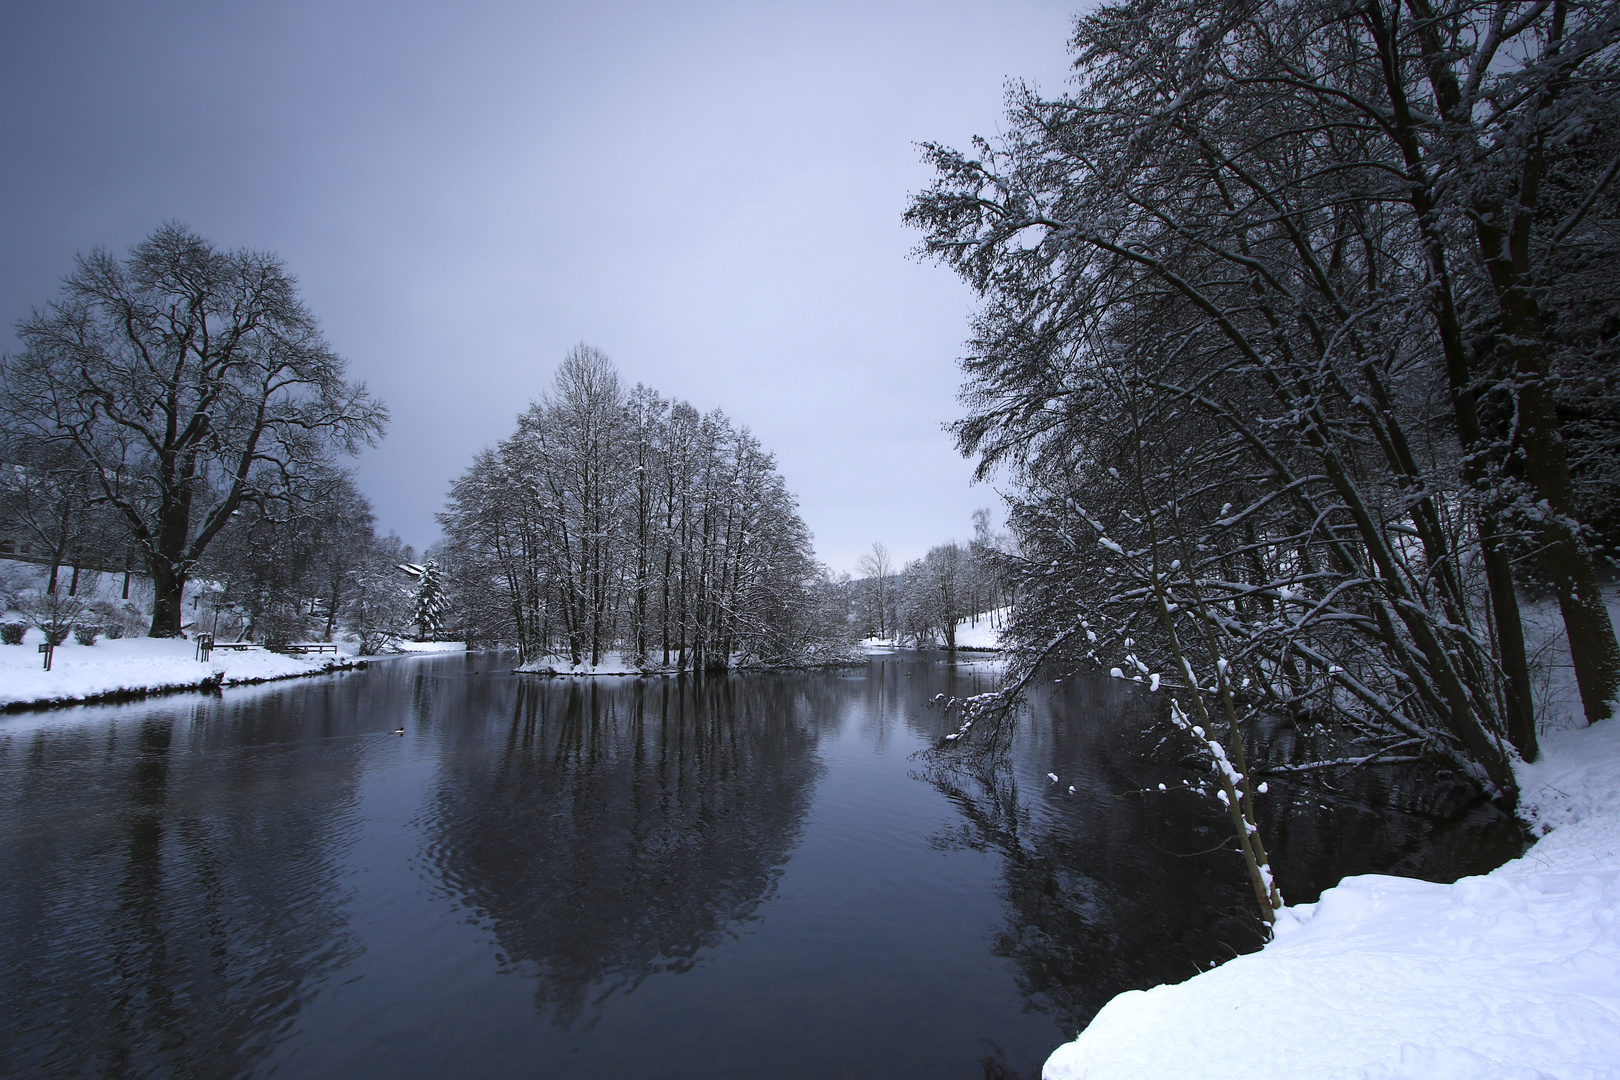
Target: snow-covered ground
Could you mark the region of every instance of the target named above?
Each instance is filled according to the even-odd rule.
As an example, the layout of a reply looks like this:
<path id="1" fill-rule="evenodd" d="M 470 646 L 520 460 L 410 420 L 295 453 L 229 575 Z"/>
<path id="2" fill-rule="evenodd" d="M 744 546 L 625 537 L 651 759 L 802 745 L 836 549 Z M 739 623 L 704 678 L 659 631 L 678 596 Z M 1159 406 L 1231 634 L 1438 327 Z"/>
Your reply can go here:
<path id="1" fill-rule="evenodd" d="M 956 625 L 955 638 L 958 648 L 982 650 L 1000 650 L 1002 630 L 1010 613 L 1010 607 L 1003 607 L 960 620 Z M 893 638 L 867 637 L 859 643 L 862 649 L 869 653 L 880 653 L 906 647 Z"/>
<path id="2" fill-rule="evenodd" d="M 531 661 L 515 669 L 519 673 L 591 676 L 626 675 L 640 675 L 644 673 L 642 668 L 618 652 L 608 652 L 603 654 L 601 662 L 594 665 L 586 663 L 572 665 L 565 658 L 549 657 Z"/>
<path id="3" fill-rule="evenodd" d="M 149 693 L 194 687 L 216 678 L 227 685 L 316 674 L 353 662 L 351 657 L 281 655 L 260 649 L 214 651 L 208 662 L 197 661 L 194 642 L 182 639 L 127 638 L 116 640 L 103 639 L 87 647 L 70 638 L 54 650 L 51 671 L 44 671 L 38 646 L 45 639 L 39 630 L 30 628 L 21 646 L 0 645 L 0 707 L 31 703 L 67 702 L 125 693 Z"/>
<path id="4" fill-rule="evenodd" d="M 976 649 L 1000 649 L 1002 628 L 1010 612 L 1010 608 L 1003 607 L 962 620 L 957 624 L 955 632 L 956 643 L 959 648 Z"/>
<path id="5" fill-rule="evenodd" d="M 1197 1076 L 1202 1080 L 1243 1077 L 1404 1078 L 1427 1080 L 1620 1078 L 1620 719 L 1545 736 L 1541 760 L 1519 771 L 1526 811 L 1544 835 L 1524 856 L 1488 874 L 1445 885 L 1380 875 L 1349 877 L 1315 903 L 1286 909 L 1269 946 L 1177 985 L 1121 994 L 1104 1007 L 1077 1040 L 1059 1048 L 1045 1064 L 1044 1080 Z"/>
<path id="6" fill-rule="evenodd" d="M 1123 993 L 1107 1004 L 1075 1041 L 1058 1048 L 1044 1066 L 1043 1080 L 1198 1076 L 1202 1080 L 1255 1076 L 1432 1080 L 1503 1078 L 1620 1080 L 1620 717 L 1586 728 L 1556 605 L 1548 598 L 1525 598 L 1523 612 L 1538 714 L 1554 731 L 1542 735 L 1539 760 L 1518 768 L 1522 816 L 1539 838 L 1526 854 L 1488 874 L 1446 885 L 1380 875 L 1348 877 L 1313 904 L 1286 908 L 1267 947 L 1176 985 Z M 1620 626 L 1620 591 L 1605 595 L 1611 619 Z"/>
<path id="7" fill-rule="evenodd" d="M 390 651 L 403 654 L 422 654 L 456 652 L 464 652 L 467 648 L 466 643 L 459 641 L 429 641 L 425 642 L 399 641 L 389 646 Z"/>

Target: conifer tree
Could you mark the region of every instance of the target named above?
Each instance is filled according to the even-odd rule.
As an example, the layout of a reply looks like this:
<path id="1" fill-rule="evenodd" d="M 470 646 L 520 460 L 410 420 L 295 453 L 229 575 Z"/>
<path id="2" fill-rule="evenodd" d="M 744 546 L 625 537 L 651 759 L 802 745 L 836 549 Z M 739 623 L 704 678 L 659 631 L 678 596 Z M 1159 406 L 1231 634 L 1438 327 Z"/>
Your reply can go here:
<path id="1" fill-rule="evenodd" d="M 423 641 L 438 640 L 443 632 L 443 620 L 449 606 L 438 562 L 430 559 L 423 565 L 413 598 L 414 618 L 418 628 L 418 638 Z"/>

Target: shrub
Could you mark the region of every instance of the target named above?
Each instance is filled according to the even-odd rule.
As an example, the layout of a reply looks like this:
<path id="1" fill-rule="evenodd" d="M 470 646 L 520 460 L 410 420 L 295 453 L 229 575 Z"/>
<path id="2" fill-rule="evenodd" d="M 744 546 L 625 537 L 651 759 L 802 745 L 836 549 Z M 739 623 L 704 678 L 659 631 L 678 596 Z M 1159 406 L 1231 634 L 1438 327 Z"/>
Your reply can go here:
<path id="1" fill-rule="evenodd" d="M 74 626 L 73 635 L 78 644 L 85 646 L 94 645 L 102 629 L 93 625 Z"/>
<path id="2" fill-rule="evenodd" d="M 26 624 L 9 622 L 0 625 L 0 642 L 9 645 L 21 645 L 27 629 Z"/>
<path id="3" fill-rule="evenodd" d="M 110 640 L 117 640 L 122 638 L 125 633 L 125 626 L 120 622 L 112 622 L 107 625 L 105 629 L 105 636 Z"/>
<path id="4" fill-rule="evenodd" d="M 41 628 L 46 636 L 48 642 L 53 646 L 60 646 L 66 639 L 70 631 L 70 626 L 46 626 Z"/>

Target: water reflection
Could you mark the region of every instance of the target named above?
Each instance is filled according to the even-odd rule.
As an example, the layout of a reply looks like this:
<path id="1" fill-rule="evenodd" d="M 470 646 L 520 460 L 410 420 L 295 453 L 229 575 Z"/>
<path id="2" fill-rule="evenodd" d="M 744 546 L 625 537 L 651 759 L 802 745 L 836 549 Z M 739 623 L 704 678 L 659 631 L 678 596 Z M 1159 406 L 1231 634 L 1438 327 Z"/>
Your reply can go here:
<path id="1" fill-rule="evenodd" d="M 978 758 L 927 754 L 925 776 L 956 805 L 962 823 L 937 838 L 941 845 L 997 852 L 1004 860 L 1001 891 L 1007 906 L 1007 925 L 995 936 L 994 951 L 1017 964 L 1019 985 L 1033 1009 L 1051 1014 L 1066 1033 L 1082 1028 L 1115 993 L 1184 979 L 1213 964 L 1262 945 L 1254 898 L 1239 856 L 1229 840 L 1229 818 L 1217 805 L 1180 787 L 1207 774 L 1195 755 L 1182 755 L 1159 698 L 1107 678 L 1082 678 L 1033 690 L 1020 718 L 1012 754 Z M 1272 777 L 1258 807 L 1280 885 L 1290 903 L 1307 903 L 1348 874 L 1385 873 L 1444 881 L 1484 872 L 1522 850 L 1518 825 L 1457 781 L 1409 766 L 1291 780 Z M 1297 757 L 1284 729 L 1251 731 L 1251 758 L 1258 768 Z"/>
<path id="2" fill-rule="evenodd" d="M 1069 1038 L 1116 993 L 1186 979 L 1200 969 L 1260 945 L 1242 866 L 1230 852 L 1206 850 L 1221 841 L 1224 819 L 1191 796 L 1157 793 L 1155 784 L 1176 774 L 1129 752 L 1154 720 L 1156 702 L 1107 680 L 1082 680 L 1033 692 L 1019 719 L 1013 755 L 977 759 L 954 754 L 929 758 L 925 775 L 961 813 L 961 823 L 937 837 L 940 845 L 994 852 L 1004 860 L 1000 890 L 1007 916 L 991 945 L 995 954 L 1011 961 L 1028 1008 L 1048 1015 Z"/>
<path id="3" fill-rule="evenodd" d="M 256 724 L 254 709 L 226 711 L 217 700 L 185 699 L 186 704 L 106 711 L 109 718 L 0 734 L 0 814 L 8 831 L 0 856 L 0 1001 L 0 1073 L 9 1076 L 227 1076 L 243 1074 L 268 1051 L 313 993 L 319 977 L 355 954 L 342 920 L 331 841 L 353 796 L 353 755 L 329 752 L 318 739 L 282 739 L 227 755 L 204 752 L 221 738 L 239 739 Z"/>
<path id="4" fill-rule="evenodd" d="M 743 675 L 701 680 L 522 680 L 496 657 L 469 655 L 383 664 L 352 676 L 0 722 L 0 1074 L 24 1076 L 583 1076 L 628 1077 L 880 1076 L 888 1080 L 1025 1075 L 1118 991 L 1179 979 L 1257 943 L 1246 882 L 1217 806 L 1169 788 L 1197 772 L 1155 749 L 1155 700 L 1106 679 L 1044 687 L 1021 717 L 1010 757 L 978 767 L 915 757 L 957 723 L 924 703 L 991 689 L 992 670 L 902 654 L 847 671 Z M 1273 787 L 1278 866 L 1307 880 L 1345 866 L 1380 870 L 1403 858 L 1432 873 L 1445 798 L 1381 827 L 1371 810 L 1380 792 Z"/>
<path id="5" fill-rule="evenodd" d="M 689 969 L 700 951 L 739 931 L 769 894 L 795 843 L 820 769 L 815 753 L 816 724 L 830 715 L 827 680 L 755 675 L 690 680 L 577 680 L 519 685 L 500 739 L 457 739 L 445 749 L 430 817 L 431 855 L 447 885 L 492 926 L 507 964 L 534 976 L 536 1003 L 561 1026 L 594 1023 L 608 997 L 631 990 L 651 974 Z"/>
<path id="6" fill-rule="evenodd" d="M 1268 775 L 1270 793 L 1256 807 L 1274 849 L 1278 883 L 1291 903 L 1312 902 L 1344 876 L 1366 873 L 1386 873 L 1448 883 L 1466 875 L 1484 873 L 1522 853 L 1526 840 L 1518 823 L 1448 771 L 1431 764 L 1375 766 L 1347 772 Z M 1335 743 L 1322 731 L 1303 735 L 1291 720 L 1268 718 L 1254 725 L 1249 735 L 1258 769 L 1365 752 L 1349 741 Z"/>

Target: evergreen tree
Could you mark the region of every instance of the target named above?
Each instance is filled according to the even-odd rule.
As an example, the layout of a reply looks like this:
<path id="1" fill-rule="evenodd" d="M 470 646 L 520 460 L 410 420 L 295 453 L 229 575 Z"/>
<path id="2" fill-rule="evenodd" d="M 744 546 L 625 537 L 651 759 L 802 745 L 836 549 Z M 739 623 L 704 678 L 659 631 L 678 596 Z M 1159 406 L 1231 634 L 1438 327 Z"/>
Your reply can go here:
<path id="1" fill-rule="evenodd" d="M 423 641 L 438 640 L 442 635 L 444 628 L 444 617 L 449 607 L 447 595 L 443 586 L 442 576 L 437 561 L 430 559 L 421 568 L 413 599 L 413 616 L 418 628 L 418 639 Z"/>

